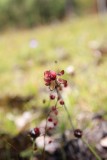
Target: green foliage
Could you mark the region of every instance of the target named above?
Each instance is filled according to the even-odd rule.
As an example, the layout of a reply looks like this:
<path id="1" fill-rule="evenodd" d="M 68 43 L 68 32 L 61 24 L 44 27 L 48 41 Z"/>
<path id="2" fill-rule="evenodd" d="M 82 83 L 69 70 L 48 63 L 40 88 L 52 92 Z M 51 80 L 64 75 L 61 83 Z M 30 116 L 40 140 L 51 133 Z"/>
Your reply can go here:
<path id="1" fill-rule="evenodd" d="M 94 5 L 94 1 L 86 0 L 75 0 L 75 7 L 76 13 L 77 11 L 80 15 L 80 13 L 83 14 L 81 13 L 86 13 L 90 11 L 91 9 L 92 11 L 92 6 Z"/>
<path id="2" fill-rule="evenodd" d="M 52 20 L 57 18 L 61 18 L 64 16 L 65 8 L 65 0 L 30 0 L 1 0 L 0 3 L 0 28 L 1 28 L 8 25 L 14 25 L 19 27 L 20 26 L 26 26 L 31 27 L 34 25 L 40 24 L 41 23 L 48 22 Z"/>
<path id="3" fill-rule="evenodd" d="M 70 4 L 69 5 L 67 0 L 0 0 L 0 28 L 9 27 L 7 26 L 25 27 L 31 27 L 36 25 L 45 23 L 50 22 L 53 20 L 60 19 L 62 19 L 65 15 L 69 6 L 72 5 L 73 9 L 73 11 L 80 14 L 81 13 L 85 13 L 91 8 L 92 8 L 94 2 L 89 0 L 74 0 L 70 1 L 73 2 Z"/>

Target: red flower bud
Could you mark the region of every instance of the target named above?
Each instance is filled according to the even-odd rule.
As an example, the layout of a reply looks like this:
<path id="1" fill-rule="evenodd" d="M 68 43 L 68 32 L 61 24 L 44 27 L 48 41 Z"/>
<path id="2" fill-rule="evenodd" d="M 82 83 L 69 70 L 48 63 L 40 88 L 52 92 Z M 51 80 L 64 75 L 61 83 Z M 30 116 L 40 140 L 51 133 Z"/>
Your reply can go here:
<path id="1" fill-rule="evenodd" d="M 40 136 L 40 132 L 39 128 L 36 128 L 32 129 L 29 133 L 31 137 L 35 139 L 36 138 L 39 136 Z"/>
<path id="2" fill-rule="evenodd" d="M 51 80 L 55 80 L 56 78 L 56 72 L 52 71 L 50 71 L 50 76 Z"/>
<path id="3" fill-rule="evenodd" d="M 62 100 L 60 100 L 60 104 L 63 105 L 64 105 L 64 101 Z"/>
<path id="4" fill-rule="evenodd" d="M 58 82 L 61 84 L 66 84 L 67 82 L 68 81 L 60 78 L 59 77 Z"/>
<path id="5" fill-rule="evenodd" d="M 64 70 L 61 71 L 56 75 L 61 76 L 64 74 Z"/>
<path id="6" fill-rule="evenodd" d="M 67 87 L 69 85 L 66 83 L 65 82 L 64 87 Z"/>
<path id="7" fill-rule="evenodd" d="M 50 143 L 48 144 L 52 143 L 52 141 L 51 139 L 48 143 Z"/>
<path id="8" fill-rule="evenodd" d="M 39 128 L 34 128 L 34 131 L 37 138 L 40 134 L 40 132 Z"/>
<path id="9" fill-rule="evenodd" d="M 50 95 L 50 99 L 53 100 L 55 99 L 55 95 Z"/>
<path id="10" fill-rule="evenodd" d="M 52 122 L 53 120 L 50 116 L 48 119 L 49 122 Z"/>
<path id="11" fill-rule="evenodd" d="M 64 70 L 63 69 L 60 73 L 63 75 L 64 74 Z"/>
<path id="12" fill-rule="evenodd" d="M 56 109 L 56 106 L 52 106 L 52 111 L 56 111 L 57 107 Z"/>
<path id="13" fill-rule="evenodd" d="M 54 125 L 55 127 L 58 123 L 56 120 L 54 123 Z"/>

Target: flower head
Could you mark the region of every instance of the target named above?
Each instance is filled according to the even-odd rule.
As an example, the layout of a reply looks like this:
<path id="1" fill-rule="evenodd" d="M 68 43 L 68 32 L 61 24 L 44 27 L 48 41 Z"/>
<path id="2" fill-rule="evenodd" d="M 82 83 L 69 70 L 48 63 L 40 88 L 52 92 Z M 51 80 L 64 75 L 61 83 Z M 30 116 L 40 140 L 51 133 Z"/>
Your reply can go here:
<path id="1" fill-rule="evenodd" d="M 62 91 L 61 87 L 64 86 L 62 87 L 67 87 L 67 81 L 61 78 L 58 77 L 62 77 L 60 76 L 64 75 L 64 70 L 63 70 L 58 73 L 57 73 L 54 71 L 49 70 L 44 72 L 44 77 L 45 85 L 50 87 L 50 90 L 54 90 L 56 86 L 57 88 L 58 86 L 59 90 L 61 89 Z"/>
<path id="2" fill-rule="evenodd" d="M 45 85 L 49 86 L 51 83 L 52 80 L 53 82 L 56 78 L 56 72 L 52 71 L 48 70 L 50 71 L 45 71 L 44 74 L 44 81 L 46 82 Z"/>

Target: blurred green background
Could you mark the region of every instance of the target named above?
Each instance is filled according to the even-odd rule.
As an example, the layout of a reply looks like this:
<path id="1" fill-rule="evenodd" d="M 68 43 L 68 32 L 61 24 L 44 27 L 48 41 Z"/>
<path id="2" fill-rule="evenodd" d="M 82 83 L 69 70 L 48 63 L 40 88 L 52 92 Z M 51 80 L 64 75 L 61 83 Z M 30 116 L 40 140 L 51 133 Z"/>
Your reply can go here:
<path id="1" fill-rule="evenodd" d="M 70 113 L 74 118 L 74 124 L 78 126 L 78 122 L 75 116 L 78 116 L 82 112 L 86 112 L 90 113 L 103 111 L 107 111 L 107 81 L 106 83 L 107 75 L 107 26 L 106 5 L 98 4 L 98 0 L 47 0 L 0 0 L 0 128 L 0 132 L 15 135 L 25 130 L 28 130 L 38 124 L 46 116 L 43 112 L 47 109 L 49 96 L 43 81 L 43 74 L 45 70 L 65 70 L 65 79 L 67 79 L 69 84 L 68 88 L 63 96 L 70 112 Z M 65 114 L 61 108 L 60 123 L 60 131 L 64 131 L 63 118 Z M 47 99 L 46 104 L 43 104 L 43 99 Z"/>
<path id="2" fill-rule="evenodd" d="M 73 13 L 74 12 L 78 14 L 84 14 L 90 11 L 91 11 L 92 8 L 94 4 L 94 1 L 86 0 L 88 1 L 83 0 L 77 1 L 79 0 L 29 0 L 1 0 L 0 3 L 0 28 L 2 29 L 5 27 L 11 26 L 20 27 L 32 27 L 36 25 L 41 24 L 48 22 L 52 22 L 54 20 L 60 19 L 64 18 L 69 9 L 70 10 L 71 8 Z"/>

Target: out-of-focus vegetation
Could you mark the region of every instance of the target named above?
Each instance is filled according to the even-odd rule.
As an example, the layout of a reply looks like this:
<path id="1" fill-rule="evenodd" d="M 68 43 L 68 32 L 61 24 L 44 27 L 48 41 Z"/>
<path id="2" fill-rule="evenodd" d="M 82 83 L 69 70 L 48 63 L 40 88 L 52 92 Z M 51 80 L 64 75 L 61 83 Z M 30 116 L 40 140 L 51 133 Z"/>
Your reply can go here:
<path id="1" fill-rule="evenodd" d="M 86 115 L 91 115 L 95 111 L 103 113 L 107 113 L 107 96 L 106 83 L 107 75 L 106 71 L 107 65 L 107 16 L 89 15 L 92 10 L 96 11 L 96 1 L 84 0 L 9 0 L 1 0 L 0 3 L 0 57 L 0 131 L 1 140 L 0 147 L 4 151 L 3 154 L 5 158 L 5 150 L 7 153 L 7 158 L 9 159 L 11 144 L 13 142 L 8 143 L 8 136 L 12 135 L 17 137 L 18 133 L 24 134 L 20 139 L 21 134 L 18 134 L 19 140 L 25 138 L 24 147 L 21 151 L 28 149 L 27 153 L 32 150 L 25 145 L 26 139 L 27 135 L 25 135 L 24 132 L 36 126 L 44 119 L 49 108 L 53 103 L 49 104 L 49 89 L 47 94 L 46 86 L 44 84 L 43 77 L 44 71 L 51 69 L 56 71 L 65 69 L 64 77 L 68 82 L 68 86 L 64 91 L 62 95 L 64 99 L 73 120 L 73 124 L 77 127 L 83 128 L 90 127 L 91 124 Z M 70 127 L 68 123 L 66 113 L 61 105 L 59 109 L 59 125 L 56 132 L 62 133 Z M 16 141 L 12 148 L 12 155 L 14 146 L 17 148 Z M 98 12 L 102 12 L 103 8 L 99 8 Z M 79 14 L 79 17 L 75 16 Z M 4 140 L 6 136 L 7 140 Z M 3 146 L 7 147 L 4 149 Z M 102 133 L 103 135 L 103 128 Z M 20 151 L 20 144 L 19 149 Z"/>
<path id="2" fill-rule="evenodd" d="M 99 58 L 99 52 L 91 49 L 90 45 L 103 44 L 103 41 L 106 45 L 107 29 L 107 25 L 106 16 L 104 22 L 100 21 L 97 16 L 93 16 L 93 20 L 91 16 L 90 16 L 87 18 L 80 18 L 71 20 L 64 22 L 38 28 L 30 30 L 18 31 L 17 30 L 5 32 L 0 38 L 0 60 L 1 58 L 0 67 L 0 95 L 1 99 L 9 95 L 13 96 L 16 95 L 26 96 L 29 95 L 36 95 L 36 102 L 32 102 L 32 105 L 26 104 L 26 109 L 30 110 L 29 106 L 42 106 L 42 100 L 46 94 L 45 93 L 43 88 L 45 87 L 43 83 L 43 74 L 44 70 L 57 68 L 66 70 L 69 65 L 72 65 L 75 69 L 75 76 L 73 77 L 68 76 L 68 82 L 71 84 L 70 89 L 71 92 L 68 105 L 77 106 L 78 110 L 85 109 L 89 111 L 102 109 L 106 110 L 107 99 L 106 96 L 106 78 L 107 58 L 106 53 Z M 14 109 L 14 104 L 12 107 L 10 102 L 11 109 Z M 57 59 L 58 64 L 53 63 Z M 8 123 L 8 127 L 4 128 L 6 129 L 10 127 Z M 1 106 L 5 104 L 4 102 Z M 6 99 L 3 100 L 6 101 Z"/>
<path id="3" fill-rule="evenodd" d="M 3 29 L 6 27 L 12 26 L 21 27 L 31 27 L 36 25 L 41 24 L 55 20 L 64 18 L 67 12 L 68 8 L 72 8 L 73 12 L 76 13 L 83 13 L 87 12 L 87 8 L 91 9 L 93 5 L 93 1 L 87 0 L 88 1 L 83 0 L 77 1 L 79 0 L 74 1 L 76 0 L 68 1 L 70 0 L 0 0 L 0 28 Z M 70 1 L 70 5 L 69 3 Z"/>

